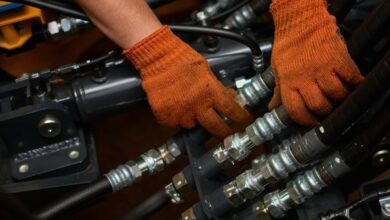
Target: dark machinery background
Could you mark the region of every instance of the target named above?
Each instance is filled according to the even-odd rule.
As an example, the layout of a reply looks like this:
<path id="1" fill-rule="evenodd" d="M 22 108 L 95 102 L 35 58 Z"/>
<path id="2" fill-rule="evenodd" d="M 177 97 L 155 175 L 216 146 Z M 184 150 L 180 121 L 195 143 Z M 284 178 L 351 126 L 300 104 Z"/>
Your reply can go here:
<path id="1" fill-rule="evenodd" d="M 222 0 L 193 3 L 196 7 L 173 20 L 167 18 L 173 30 L 208 59 L 214 73 L 227 86 L 237 89 L 239 101 L 245 106 L 252 107 L 254 114 L 261 116 L 243 132 L 229 137 L 220 145 L 215 139 L 204 144 L 210 136 L 199 128 L 186 131 L 169 130 L 156 124 L 147 105 L 138 74 L 111 44 L 105 44 L 102 49 L 113 48 L 108 54 L 97 57 L 98 51 L 90 51 L 75 63 L 35 70 L 27 74 L 19 75 L 16 81 L 5 75 L 0 90 L 1 103 L 0 126 L 1 141 L 0 182 L 2 189 L 12 194 L 1 193 L 0 214 L 13 219 L 57 218 L 70 219 L 146 219 L 149 215 L 153 219 L 201 219 L 266 219 L 283 217 L 289 219 L 335 219 L 380 219 L 390 215 L 390 206 L 388 170 L 390 157 L 388 133 L 390 118 L 388 114 L 389 48 L 390 1 L 330 1 L 330 12 L 336 16 L 352 56 L 367 79 L 338 109 L 317 127 L 310 130 L 298 127 L 291 122 L 282 107 L 267 113 L 266 104 L 274 86 L 272 68 L 268 66 L 272 43 L 273 26 L 267 11 L 270 1 L 246 1 Z M 81 10 L 74 4 L 54 1 L 32 1 L 12 1 L 57 12 L 63 15 L 57 19 L 55 13 L 48 24 L 33 26 L 34 35 L 23 47 L 13 50 L 3 50 L 4 62 L 29 51 L 41 42 L 65 39 L 94 28 Z M 171 1 L 149 1 L 153 8 Z M 51 24 L 60 28 L 51 30 Z M 258 144 L 263 148 L 253 149 Z M 187 159 L 179 156 L 186 153 Z M 108 42 L 104 39 L 96 42 Z M 124 164 L 113 170 L 119 164 Z"/>

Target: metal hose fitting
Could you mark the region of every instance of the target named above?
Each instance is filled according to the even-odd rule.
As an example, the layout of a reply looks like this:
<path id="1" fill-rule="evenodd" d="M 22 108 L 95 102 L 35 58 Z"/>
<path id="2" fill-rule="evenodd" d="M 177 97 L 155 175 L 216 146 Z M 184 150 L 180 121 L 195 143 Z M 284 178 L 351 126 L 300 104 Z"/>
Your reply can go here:
<path id="1" fill-rule="evenodd" d="M 222 11 L 227 9 L 231 7 L 239 1 L 237 0 L 219 0 L 215 2 L 207 5 L 201 10 L 208 16 L 206 17 L 210 17 L 216 15 Z"/>
<path id="2" fill-rule="evenodd" d="M 163 156 L 158 150 L 152 149 L 141 155 L 140 159 L 137 162 L 142 172 L 145 173 L 153 174 L 162 171 L 164 168 L 164 161 L 162 157 Z"/>
<path id="3" fill-rule="evenodd" d="M 257 74 L 257 75 L 251 78 L 250 81 L 240 88 L 238 90 L 238 94 L 240 102 L 244 106 L 252 106 L 257 104 L 262 100 L 268 97 L 272 92 L 272 90 L 268 88 L 268 87 L 262 78 L 260 74 Z"/>
<path id="4" fill-rule="evenodd" d="M 349 171 L 351 169 L 345 164 L 338 151 L 336 153 L 330 156 L 319 165 L 314 168 L 307 171 L 302 175 L 298 176 L 287 184 L 285 189 L 281 191 L 275 191 L 265 195 L 261 205 L 257 204 L 257 207 L 263 206 L 268 213 L 275 218 L 281 218 L 293 207 L 302 204 L 336 179 Z"/>
<path id="5" fill-rule="evenodd" d="M 120 190 L 131 185 L 142 176 L 142 172 L 134 161 L 130 161 L 125 164 L 118 166 L 117 168 L 110 171 L 106 174 L 105 175 L 109 182 L 110 182 L 113 192 L 119 191 Z"/>
<path id="6" fill-rule="evenodd" d="M 184 200 L 183 196 L 180 194 L 174 186 L 173 183 L 171 183 L 165 186 L 165 192 L 170 198 L 172 203 L 175 204 L 179 204 L 183 202 Z"/>
<path id="7" fill-rule="evenodd" d="M 255 145 L 252 142 L 247 134 L 243 133 L 236 133 L 224 139 L 224 149 L 229 157 L 233 160 L 236 161 L 241 161 L 247 157 Z"/>
<path id="8" fill-rule="evenodd" d="M 252 7 L 248 4 L 247 4 L 235 12 L 225 20 L 225 22 L 223 26 L 225 29 L 236 29 L 240 30 L 244 29 L 254 22 L 255 20 L 256 22 L 256 15 Z"/>
<path id="9" fill-rule="evenodd" d="M 259 56 L 253 56 L 252 59 L 253 63 L 253 67 L 256 72 L 256 73 L 260 73 L 264 70 L 265 64 L 264 58 L 263 54 Z"/>
<path id="10" fill-rule="evenodd" d="M 306 172 L 302 175 L 298 176 L 295 180 L 288 183 L 286 189 L 279 191 L 275 191 L 266 195 L 264 198 L 263 202 L 268 211 L 269 214 L 275 218 L 280 218 L 284 216 L 292 207 L 296 205 L 301 204 L 309 198 L 311 198 L 314 194 L 318 192 L 323 188 L 327 186 L 318 173 L 315 169 Z"/>
<path id="11" fill-rule="evenodd" d="M 259 118 L 253 123 L 246 128 L 246 132 L 251 140 L 255 145 L 259 145 L 265 143 L 265 142 L 273 139 L 275 135 L 281 133 L 281 131 L 287 127 L 280 119 L 277 114 L 276 110 L 275 109 L 270 112 L 266 113 L 263 117 Z"/>

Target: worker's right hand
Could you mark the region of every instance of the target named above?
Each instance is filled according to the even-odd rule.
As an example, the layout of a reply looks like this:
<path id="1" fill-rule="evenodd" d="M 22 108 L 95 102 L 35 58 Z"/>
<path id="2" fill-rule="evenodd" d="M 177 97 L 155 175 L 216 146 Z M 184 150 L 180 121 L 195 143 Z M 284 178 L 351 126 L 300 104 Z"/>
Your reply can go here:
<path id="1" fill-rule="evenodd" d="M 231 133 L 231 129 L 221 117 L 224 116 L 237 123 L 246 123 L 250 122 L 250 114 L 235 101 L 235 92 L 224 87 L 212 73 L 208 64 L 204 57 L 199 54 L 173 34 L 167 26 L 165 26 L 124 52 L 140 73 L 142 78 L 142 85 L 147 94 L 149 103 L 156 117 L 160 123 L 170 126 L 181 126 L 185 128 L 192 128 L 198 123 L 215 136 L 219 138 L 223 138 Z"/>
<path id="2" fill-rule="evenodd" d="M 290 117 L 296 122 L 302 125 L 314 125 L 317 121 L 317 116 L 322 116 L 330 113 L 333 107 L 332 102 L 344 99 L 348 93 L 348 87 L 353 86 L 361 82 L 363 78 L 354 62 L 349 55 L 345 42 L 338 29 L 335 18 L 328 13 L 327 8 L 327 2 L 324 0 L 274 0 L 271 6 L 271 12 L 273 16 L 275 25 L 275 35 L 274 46 L 271 60 L 272 66 L 276 74 L 276 87 L 274 91 L 274 96 L 269 105 L 270 109 L 278 106 L 282 102 Z"/>

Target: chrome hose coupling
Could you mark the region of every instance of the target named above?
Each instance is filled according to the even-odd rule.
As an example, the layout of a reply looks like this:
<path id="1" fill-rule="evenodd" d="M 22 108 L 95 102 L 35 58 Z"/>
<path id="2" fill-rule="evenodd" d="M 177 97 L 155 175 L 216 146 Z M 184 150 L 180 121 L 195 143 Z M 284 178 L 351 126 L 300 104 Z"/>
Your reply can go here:
<path id="1" fill-rule="evenodd" d="M 226 29 L 235 29 L 240 30 L 244 29 L 250 25 L 255 21 L 256 21 L 256 15 L 252 8 L 249 4 L 247 4 L 240 9 L 235 12 L 225 20 L 225 23 L 223 27 Z"/>
<path id="2" fill-rule="evenodd" d="M 323 161 L 322 163 L 314 168 L 307 171 L 302 175 L 298 176 L 287 184 L 285 189 L 281 191 L 275 191 L 266 195 L 261 203 L 255 204 L 256 207 L 264 207 L 268 214 L 275 218 L 281 218 L 292 208 L 303 203 L 314 196 L 317 193 L 334 181 L 334 180 L 348 172 L 350 168 L 340 156 L 338 151 Z"/>
<path id="3" fill-rule="evenodd" d="M 309 198 L 311 198 L 314 194 L 318 192 L 322 189 L 327 186 L 318 173 L 315 169 L 304 172 L 304 174 L 299 176 L 294 180 L 288 183 L 286 189 L 279 191 L 278 190 L 270 193 L 264 196 L 263 203 L 267 211 L 272 217 L 277 218 L 282 218 L 293 206 L 301 204 Z"/>
<path id="4" fill-rule="evenodd" d="M 130 186 L 137 180 L 142 176 L 142 172 L 138 166 L 134 161 L 130 161 L 125 164 L 121 165 L 105 174 L 105 176 L 108 180 L 109 181 L 113 191 L 114 192 L 118 191 L 126 187 Z"/>
<path id="5" fill-rule="evenodd" d="M 257 104 L 262 100 L 268 97 L 273 92 L 268 87 L 262 78 L 261 74 L 257 74 L 257 75 L 251 78 L 249 82 L 245 84 L 242 88 L 238 89 L 239 100 L 242 105 L 245 106 L 253 106 Z"/>
<path id="6" fill-rule="evenodd" d="M 276 110 L 275 109 L 270 112 L 266 113 L 263 117 L 259 118 L 253 123 L 246 128 L 246 132 L 253 143 L 257 146 L 262 144 L 273 139 L 275 135 L 280 134 L 282 130 L 283 130 L 288 127 L 280 120 L 280 119 L 277 114 Z"/>

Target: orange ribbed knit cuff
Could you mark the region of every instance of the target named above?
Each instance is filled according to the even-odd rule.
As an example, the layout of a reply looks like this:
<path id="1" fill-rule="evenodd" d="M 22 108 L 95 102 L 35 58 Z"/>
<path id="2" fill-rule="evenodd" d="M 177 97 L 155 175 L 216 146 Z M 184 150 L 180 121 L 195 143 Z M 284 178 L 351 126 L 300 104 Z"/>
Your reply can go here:
<path id="1" fill-rule="evenodd" d="M 270 11 L 273 16 L 276 29 L 275 33 L 275 37 L 282 36 L 285 34 L 286 30 L 289 31 L 295 28 L 300 27 L 307 27 L 320 26 L 325 17 L 329 17 L 329 14 L 327 10 L 327 4 L 326 0 L 274 0 L 270 7 Z"/>
<path id="2" fill-rule="evenodd" d="M 149 36 L 142 40 L 132 47 L 123 51 L 123 53 L 135 66 L 140 72 L 142 77 L 154 75 L 158 74 L 163 72 L 167 65 L 174 65 L 177 63 L 182 63 L 189 60 L 193 60 L 194 56 L 194 53 L 189 53 L 189 46 L 182 41 L 170 30 L 168 26 L 164 26 Z"/>

